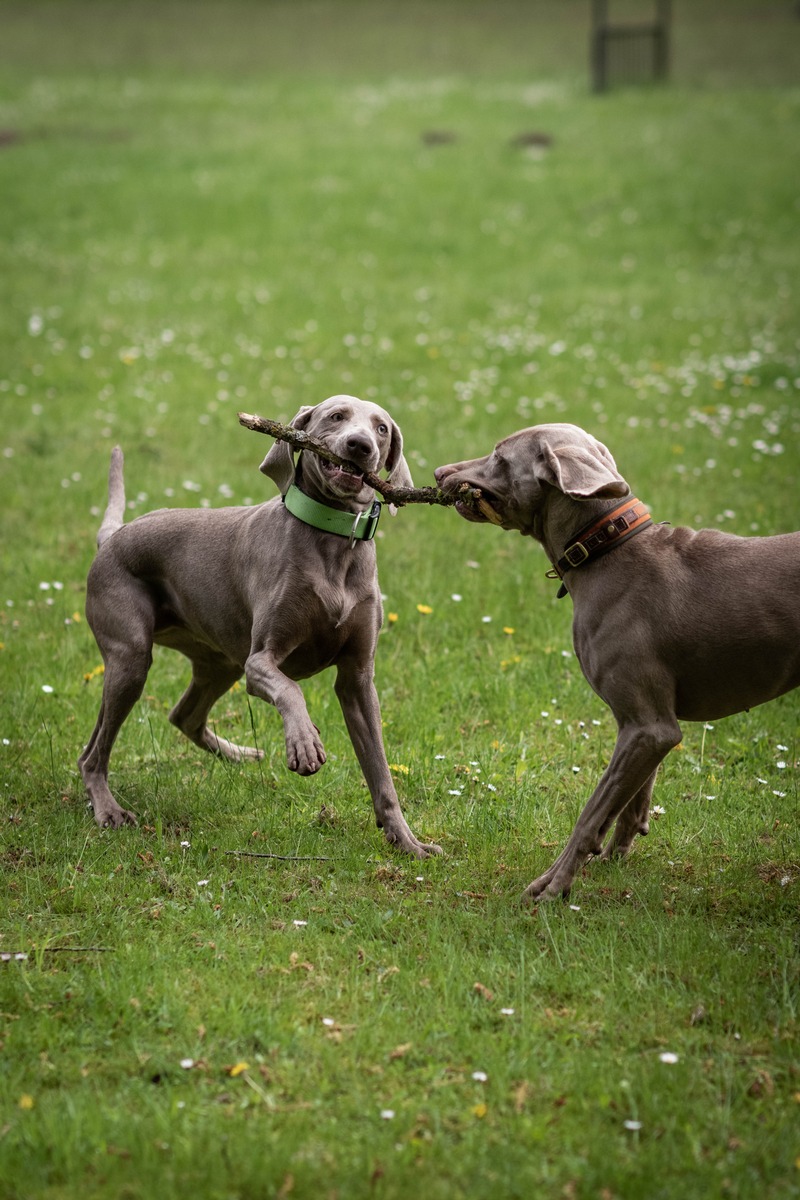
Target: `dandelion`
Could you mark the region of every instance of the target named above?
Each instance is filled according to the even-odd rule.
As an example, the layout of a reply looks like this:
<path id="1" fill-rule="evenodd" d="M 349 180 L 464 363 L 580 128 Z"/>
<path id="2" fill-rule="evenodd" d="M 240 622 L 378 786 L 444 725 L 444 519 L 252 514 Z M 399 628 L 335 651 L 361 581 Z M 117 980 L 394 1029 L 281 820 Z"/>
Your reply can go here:
<path id="1" fill-rule="evenodd" d="M 19 1108 L 25 1111 L 33 1110 L 35 1102 L 33 1097 L 27 1093 L 21 1095 L 18 1104 Z"/>
<path id="2" fill-rule="evenodd" d="M 503 626 L 502 632 L 507 635 L 513 635 L 515 632 L 515 628 L 508 626 Z"/>
<path id="3" fill-rule="evenodd" d="M 416 606 L 417 611 L 423 615 L 428 615 L 432 614 L 433 610 L 431 606 L 425 604 L 419 603 Z"/>
<path id="4" fill-rule="evenodd" d="M 387 620 L 391 625 L 397 622 L 399 618 L 397 612 L 388 612 L 387 615 Z"/>
<path id="5" fill-rule="evenodd" d="M 407 765 L 396 763 L 389 763 L 389 768 L 393 773 L 397 773 L 407 775 L 410 773 L 410 769 Z"/>

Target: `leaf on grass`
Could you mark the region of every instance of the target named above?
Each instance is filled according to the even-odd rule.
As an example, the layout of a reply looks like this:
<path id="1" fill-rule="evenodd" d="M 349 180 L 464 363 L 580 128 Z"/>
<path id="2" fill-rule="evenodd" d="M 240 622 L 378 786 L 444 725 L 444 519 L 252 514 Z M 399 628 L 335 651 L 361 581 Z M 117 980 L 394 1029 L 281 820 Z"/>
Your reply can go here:
<path id="1" fill-rule="evenodd" d="M 389 1061 L 394 1061 L 404 1057 L 412 1047 L 411 1041 L 397 1046 L 389 1053 Z"/>
<path id="2" fill-rule="evenodd" d="M 476 981 L 473 985 L 473 990 L 485 1000 L 490 1001 L 494 1000 L 494 994 L 490 989 L 480 982 Z"/>
<path id="3" fill-rule="evenodd" d="M 514 1085 L 513 1090 L 513 1100 L 515 1113 L 519 1114 L 523 1111 L 531 1094 L 532 1089 L 530 1083 L 526 1080 L 522 1080 Z"/>

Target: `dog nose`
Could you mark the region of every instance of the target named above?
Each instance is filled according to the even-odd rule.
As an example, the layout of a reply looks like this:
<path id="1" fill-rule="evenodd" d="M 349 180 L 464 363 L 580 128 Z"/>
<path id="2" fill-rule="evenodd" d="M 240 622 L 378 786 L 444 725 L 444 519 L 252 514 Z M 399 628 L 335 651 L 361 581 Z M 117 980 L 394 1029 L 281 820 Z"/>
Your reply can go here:
<path id="1" fill-rule="evenodd" d="M 346 445 L 348 453 L 353 454 L 369 455 L 372 450 L 372 444 L 365 435 L 351 434 L 347 439 Z"/>
<path id="2" fill-rule="evenodd" d="M 434 471 L 434 476 L 438 485 L 441 485 L 450 473 L 451 473 L 452 467 L 448 465 L 443 465 L 438 467 Z"/>

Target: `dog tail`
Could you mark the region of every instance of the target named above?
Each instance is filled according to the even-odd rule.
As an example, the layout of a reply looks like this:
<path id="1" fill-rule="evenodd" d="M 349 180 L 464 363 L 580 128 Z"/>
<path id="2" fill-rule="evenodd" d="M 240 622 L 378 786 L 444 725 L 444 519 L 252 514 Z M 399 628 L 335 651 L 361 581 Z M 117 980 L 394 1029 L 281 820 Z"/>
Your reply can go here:
<path id="1" fill-rule="evenodd" d="M 97 537 L 98 548 L 118 529 L 123 525 L 126 500 L 124 487 L 123 472 L 124 460 L 121 448 L 117 445 L 112 451 L 109 470 L 108 491 L 108 504 Z"/>

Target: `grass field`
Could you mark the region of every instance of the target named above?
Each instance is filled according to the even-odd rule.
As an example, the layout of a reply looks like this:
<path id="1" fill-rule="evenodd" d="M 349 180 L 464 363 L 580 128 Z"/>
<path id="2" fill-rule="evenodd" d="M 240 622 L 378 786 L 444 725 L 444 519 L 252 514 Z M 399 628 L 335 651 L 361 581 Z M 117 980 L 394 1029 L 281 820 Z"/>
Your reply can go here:
<path id="1" fill-rule="evenodd" d="M 435 508 L 383 516 L 377 552 L 387 615 L 376 664 L 388 754 L 411 827 L 444 846 L 441 860 L 404 861 L 382 843 L 327 673 L 303 685 L 329 754 L 325 770 L 309 781 L 286 771 L 278 715 L 235 689 L 214 710 L 223 734 L 267 749 L 263 765 L 235 766 L 204 757 L 165 721 L 188 676 L 179 657 L 161 652 L 112 758 L 112 787 L 139 827 L 101 834 L 88 812 L 75 761 L 95 721 L 103 679 L 82 604 L 113 443 L 124 445 L 131 516 L 157 506 L 260 502 L 275 491 L 257 469 L 268 442 L 237 425 L 239 409 L 281 419 L 340 390 L 380 401 L 401 422 L 416 483 L 430 483 L 435 464 L 487 452 L 500 435 L 539 421 L 572 420 L 600 436 L 656 519 L 766 535 L 800 525 L 800 89 L 800 24 L 788 3 L 676 3 L 673 83 L 590 95 L 586 77 L 588 4 L 511 2 L 85 3 L 0 1 L 0 279 L 0 496 L 3 518 L 0 630 L 0 1196 L 5 1200 L 303 1198 L 777 1198 L 800 1195 L 798 693 L 710 727 L 689 726 L 660 774 L 652 832 L 624 865 L 589 865 L 567 903 L 522 910 L 517 896 L 557 853 L 613 747 L 614 721 L 584 681 L 571 650 L 570 601 L 558 602 L 538 546 Z"/>

